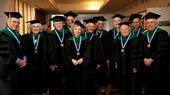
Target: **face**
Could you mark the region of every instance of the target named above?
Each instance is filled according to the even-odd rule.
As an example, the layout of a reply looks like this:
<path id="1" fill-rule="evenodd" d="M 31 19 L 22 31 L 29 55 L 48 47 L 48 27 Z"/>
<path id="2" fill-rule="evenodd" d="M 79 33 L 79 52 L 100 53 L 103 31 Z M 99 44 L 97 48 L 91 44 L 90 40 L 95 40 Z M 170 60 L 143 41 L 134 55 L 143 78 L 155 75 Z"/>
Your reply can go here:
<path id="1" fill-rule="evenodd" d="M 155 29 L 158 25 L 157 21 L 155 20 L 157 19 L 147 19 L 146 22 L 146 28 L 150 31 L 154 31 Z"/>
<path id="2" fill-rule="evenodd" d="M 130 32 L 130 27 L 127 25 L 121 25 L 120 29 L 121 35 L 124 37 L 126 37 L 130 34 L 131 30 Z"/>
<path id="3" fill-rule="evenodd" d="M 11 18 L 10 26 L 9 26 L 12 30 L 17 30 L 19 28 L 19 24 L 20 24 L 20 19 L 17 18 Z M 8 21 L 8 25 L 9 25 L 9 21 Z M 10 20 L 8 19 L 8 20 Z"/>
<path id="4" fill-rule="evenodd" d="M 48 29 L 48 25 L 46 24 L 44 25 L 43 26 L 43 30 L 47 31 Z"/>
<path id="5" fill-rule="evenodd" d="M 74 26 L 73 33 L 75 36 L 75 37 L 79 37 L 81 34 L 82 30 L 80 26 L 76 26 L 75 28 Z"/>
<path id="6" fill-rule="evenodd" d="M 68 16 L 66 21 L 67 25 L 71 27 L 74 23 L 75 19 L 74 17 L 70 16 Z"/>
<path id="7" fill-rule="evenodd" d="M 104 22 L 102 21 L 97 21 L 96 26 L 97 30 L 101 30 L 99 31 L 103 30 L 104 26 Z"/>
<path id="8" fill-rule="evenodd" d="M 54 26 L 57 31 L 62 31 L 63 27 L 63 25 L 62 21 L 56 21 L 58 22 L 54 22 Z"/>
<path id="9" fill-rule="evenodd" d="M 117 17 L 116 17 L 112 19 L 112 23 L 115 28 L 119 27 L 119 25 L 121 22 L 121 18 Z"/>
<path id="10" fill-rule="evenodd" d="M 135 29 L 138 29 L 140 26 L 140 19 L 139 18 L 135 18 L 134 20 L 133 18 L 132 25 Z"/>
<path id="11" fill-rule="evenodd" d="M 93 33 L 95 29 L 95 27 L 94 23 L 89 23 L 86 25 L 86 29 L 88 33 Z"/>
<path id="12" fill-rule="evenodd" d="M 30 31 L 34 32 L 32 33 L 36 35 L 37 34 L 40 32 L 40 24 L 38 23 L 34 23 L 36 24 L 32 24 L 32 30 Z"/>

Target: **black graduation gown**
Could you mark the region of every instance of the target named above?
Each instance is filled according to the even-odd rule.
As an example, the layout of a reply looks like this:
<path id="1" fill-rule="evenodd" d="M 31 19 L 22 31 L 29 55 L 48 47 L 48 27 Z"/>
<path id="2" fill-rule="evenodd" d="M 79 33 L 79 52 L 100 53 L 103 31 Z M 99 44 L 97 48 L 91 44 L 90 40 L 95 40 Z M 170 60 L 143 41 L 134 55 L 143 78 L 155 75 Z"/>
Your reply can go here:
<path id="1" fill-rule="evenodd" d="M 106 51 L 107 47 L 106 49 L 107 46 L 106 45 L 107 40 L 107 36 L 108 32 L 105 30 L 103 30 L 103 34 L 102 34 L 101 38 L 100 37 L 101 33 L 97 33 L 97 29 L 95 32 L 97 36 L 101 39 L 102 45 L 104 50 L 105 57 L 106 59 L 106 55 L 108 55 Z"/>
<path id="2" fill-rule="evenodd" d="M 166 95 L 170 95 L 170 90 L 169 92 L 170 86 L 170 80 L 169 82 L 170 78 L 170 77 L 168 78 L 167 79 L 167 86 L 165 87 L 167 87 L 166 91 Z M 170 75 L 170 57 L 169 55 L 168 61 L 168 65 L 167 68 L 168 66 L 167 71 L 168 69 L 167 75 Z M 170 54 L 170 50 L 168 50 L 168 54 Z M 169 37 L 169 43 L 170 41 L 170 35 Z M 169 47 L 170 49 L 170 44 Z"/>
<path id="3" fill-rule="evenodd" d="M 102 35 L 100 39 L 100 37 L 101 33 L 96 33 L 98 31 L 95 31 L 96 34 L 99 38 L 101 41 L 101 45 L 99 46 L 101 46 L 103 50 L 102 51 L 104 52 L 102 58 L 103 56 L 103 60 L 104 60 L 102 64 L 101 62 L 101 66 L 97 73 L 99 74 L 96 76 L 96 81 L 98 81 L 98 87 L 102 86 L 106 86 L 107 84 L 107 67 L 106 56 L 108 55 L 106 49 L 107 51 L 107 43 L 106 45 L 107 39 L 107 33 L 109 33 L 105 30 L 103 30 L 103 34 Z M 99 50 L 98 52 L 100 52 Z"/>
<path id="4" fill-rule="evenodd" d="M 140 65 L 140 71 L 138 71 L 135 75 L 135 95 L 141 94 L 141 89 L 143 89 L 144 85 L 144 76 L 145 78 L 143 70 L 144 65 L 142 62 Z M 138 50 L 140 51 L 138 51 L 140 55 L 140 56 L 138 57 L 143 59 L 143 46 L 142 41 L 143 35 L 141 34 L 145 31 L 143 27 L 141 27 L 135 32 L 133 27 L 131 30 L 132 34 L 134 34 L 137 38 L 139 41 L 139 45 L 140 45 Z"/>
<path id="5" fill-rule="evenodd" d="M 55 61 L 53 62 L 48 64 L 52 65 L 56 65 L 58 67 L 56 67 L 54 72 L 52 71 L 51 70 L 50 77 L 50 95 L 63 94 L 64 94 L 65 91 L 64 91 L 66 87 L 66 79 L 65 79 L 67 71 L 67 67 L 65 58 L 66 54 L 66 53 L 65 49 L 69 47 L 66 47 L 66 41 L 70 36 L 70 32 L 68 32 L 64 31 L 64 39 L 63 43 L 64 45 L 62 48 L 61 43 L 57 35 L 54 30 L 48 35 L 49 48 L 53 50 L 53 51 L 50 52 L 54 52 L 54 57 L 53 55 L 50 59 Z M 61 38 L 62 38 L 62 32 L 60 33 L 58 32 Z"/>
<path id="6" fill-rule="evenodd" d="M 63 28 L 66 33 L 67 33 L 68 37 L 68 38 L 73 36 L 68 26 L 69 25 L 64 25 Z"/>
<path id="7" fill-rule="evenodd" d="M 108 60 L 110 60 L 109 69 L 109 83 L 111 83 L 114 89 L 115 87 L 116 89 L 116 81 L 117 77 L 116 79 L 117 75 L 116 76 L 117 73 L 115 67 L 115 62 L 117 61 L 113 60 L 115 61 L 112 60 L 111 62 L 111 58 L 110 58 L 112 53 L 113 52 L 111 52 L 113 48 L 112 49 L 112 45 L 115 45 L 115 42 L 118 36 L 117 33 L 117 29 L 116 31 L 114 27 L 113 29 L 110 30 L 107 35 L 106 40 L 106 49 L 107 47 L 106 52 L 107 52 L 106 55 L 107 53 L 106 58 Z M 114 36 L 114 35 L 117 35 L 115 39 Z M 115 30 L 115 34 L 114 32 Z M 114 49 L 113 51 L 115 51 Z"/>
<path id="8" fill-rule="evenodd" d="M 134 28 L 131 29 L 131 32 L 137 37 L 138 37 L 142 36 L 142 32 L 144 32 L 145 31 L 143 27 L 139 27 L 139 28 L 134 34 Z M 139 29 L 140 29 L 140 30 L 139 31 Z M 138 32 L 139 32 L 139 33 L 138 34 Z"/>
<path id="9" fill-rule="evenodd" d="M 105 62 L 104 57 L 104 51 L 102 47 L 102 46 L 101 42 L 102 44 L 101 39 L 99 39 L 97 35 L 96 37 L 94 33 L 94 37 L 90 40 L 90 38 L 87 39 L 90 41 L 91 47 L 91 54 L 90 61 L 91 65 L 90 63 L 89 65 L 91 69 L 90 73 L 95 74 L 96 74 L 97 70 L 96 71 L 96 67 L 99 63 L 103 68 L 103 63 Z"/>
<path id="10" fill-rule="evenodd" d="M 144 37 L 143 38 L 144 57 L 145 58 L 151 58 L 155 61 L 153 61 L 151 66 L 149 67 L 145 66 L 144 69 L 144 73 L 146 77 L 145 78 L 145 86 L 146 92 L 152 92 L 153 94 L 154 95 L 161 95 L 159 94 L 166 95 L 164 94 L 166 87 L 165 89 L 166 80 L 166 76 L 165 76 L 167 72 L 166 70 L 167 70 L 168 61 L 169 55 L 168 51 L 170 42 L 169 41 L 169 36 L 167 32 L 159 28 L 158 29 L 151 43 L 151 47 L 149 48 L 147 47 L 148 43 L 147 36 L 147 32 L 143 33 Z"/>
<path id="11" fill-rule="evenodd" d="M 48 62 L 47 43 L 47 37 L 41 33 L 40 32 L 40 37 L 37 50 L 38 50 L 38 53 L 35 53 L 35 50 L 33 42 L 32 34 L 27 34 L 23 35 L 25 51 L 27 58 L 27 67 L 25 69 L 26 74 L 25 75 L 26 84 L 25 89 L 26 89 L 28 93 L 39 93 L 47 91 L 48 85 L 48 80 L 49 66 L 48 64 L 49 60 Z"/>
<path id="12" fill-rule="evenodd" d="M 77 51 L 76 49 L 73 41 L 70 37 L 66 44 L 67 49 L 65 50 L 67 51 L 66 54 L 66 59 L 68 63 L 67 65 L 68 65 L 67 83 L 67 95 L 89 95 L 85 92 L 87 91 L 86 89 L 86 85 L 87 69 L 89 68 L 87 68 L 90 61 L 90 50 L 91 46 L 89 40 L 87 40 L 83 37 L 81 38 L 85 40 L 82 40 L 80 50 L 80 55 L 76 55 Z M 81 58 L 83 58 L 83 63 L 76 66 L 73 65 L 72 60 L 73 59 L 77 60 Z"/>
<path id="13" fill-rule="evenodd" d="M 88 68 L 87 75 L 88 73 L 87 82 L 87 90 L 88 94 L 86 95 L 95 95 L 96 93 L 96 89 L 100 82 L 101 81 L 97 81 L 103 77 L 104 76 L 100 74 L 102 73 L 98 73 L 100 72 L 100 69 L 96 69 L 96 66 L 99 64 L 103 66 L 101 67 L 103 67 L 104 59 L 103 60 L 104 54 L 104 53 L 101 42 L 101 39 L 98 38 L 98 36 L 96 36 L 93 32 L 93 36 L 91 40 L 91 38 L 92 34 L 90 34 L 88 33 L 87 35 L 91 45 L 90 62 L 88 66 Z"/>
<path id="14" fill-rule="evenodd" d="M 139 54 L 138 51 L 139 46 L 138 45 L 138 40 L 135 38 L 131 38 L 133 39 L 130 39 L 124 49 L 124 52 L 121 52 L 122 47 L 121 44 L 121 40 L 117 39 L 116 38 L 115 44 L 112 44 L 112 48 L 113 48 L 111 52 L 112 52 L 111 58 L 111 62 L 116 62 L 117 66 L 117 82 L 118 92 L 122 94 L 120 95 L 134 95 L 135 88 L 134 81 L 134 74 L 132 69 L 135 67 L 136 68 L 138 69 L 136 70 L 140 70 L 141 58 L 138 59 Z M 139 62 L 138 63 L 138 64 L 135 63 Z M 120 36 L 119 37 L 120 39 Z M 115 65 L 114 66 L 115 68 Z"/>
<path id="15" fill-rule="evenodd" d="M 7 29 L 4 29 L 0 30 L 0 86 L 0 95 L 21 95 L 21 83 L 20 83 L 22 74 L 21 76 L 22 69 L 19 69 L 18 65 L 16 63 L 17 58 L 23 59 L 24 54 L 23 51 L 23 43 L 21 37 L 19 37 L 21 44 L 20 42 L 21 48 L 15 38 L 10 36 L 12 35 L 10 33 Z"/>

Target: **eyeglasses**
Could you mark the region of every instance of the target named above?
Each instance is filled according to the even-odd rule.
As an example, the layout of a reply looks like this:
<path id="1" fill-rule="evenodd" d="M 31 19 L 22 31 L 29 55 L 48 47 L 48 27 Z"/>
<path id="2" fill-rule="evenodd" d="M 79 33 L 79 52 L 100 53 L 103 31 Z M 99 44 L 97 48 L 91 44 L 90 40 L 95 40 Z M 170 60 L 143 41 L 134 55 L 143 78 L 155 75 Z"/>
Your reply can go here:
<path id="1" fill-rule="evenodd" d="M 146 24 L 155 24 L 155 22 L 146 22 Z"/>
<path id="2" fill-rule="evenodd" d="M 71 19 L 66 20 L 68 21 L 75 22 L 73 21 L 75 20 Z"/>

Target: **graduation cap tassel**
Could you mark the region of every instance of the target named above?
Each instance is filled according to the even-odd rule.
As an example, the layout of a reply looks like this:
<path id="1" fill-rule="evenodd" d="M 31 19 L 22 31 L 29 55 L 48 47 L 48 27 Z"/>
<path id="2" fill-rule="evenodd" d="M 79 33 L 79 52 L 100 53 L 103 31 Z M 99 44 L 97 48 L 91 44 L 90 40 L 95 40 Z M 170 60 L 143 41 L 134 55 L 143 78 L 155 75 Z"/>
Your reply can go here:
<path id="1" fill-rule="evenodd" d="M 146 19 L 144 17 L 144 24 L 143 22 L 144 27 L 143 25 L 145 31 L 145 25 Z"/>
<path id="2" fill-rule="evenodd" d="M 27 33 L 30 34 L 30 24 L 28 24 L 27 27 Z"/>
<path id="3" fill-rule="evenodd" d="M 130 25 L 130 31 L 131 29 L 131 32 L 133 27 L 131 23 Z"/>
<path id="4" fill-rule="evenodd" d="M 117 36 L 119 33 L 119 28 L 117 24 Z"/>
<path id="5" fill-rule="evenodd" d="M 8 26 L 11 27 L 11 15 L 9 14 Z"/>

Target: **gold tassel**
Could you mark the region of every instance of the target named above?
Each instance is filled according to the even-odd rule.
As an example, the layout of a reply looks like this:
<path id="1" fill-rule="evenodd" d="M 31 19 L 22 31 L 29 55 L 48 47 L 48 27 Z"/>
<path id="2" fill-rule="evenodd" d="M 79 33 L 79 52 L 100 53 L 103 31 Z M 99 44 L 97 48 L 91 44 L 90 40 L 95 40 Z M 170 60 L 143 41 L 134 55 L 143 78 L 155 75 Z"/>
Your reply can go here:
<path id="1" fill-rule="evenodd" d="M 29 35 L 31 31 L 30 30 L 30 24 L 28 24 L 27 27 L 27 32 Z"/>
<path id="2" fill-rule="evenodd" d="M 117 32 L 117 35 L 119 35 L 119 28 L 117 24 L 117 30 L 116 28 Z"/>
<path id="3" fill-rule="evenodd" d="M 142 34 L 148 31 L 146 30 L 145 29 L 142 33 Z"/>
<path id="4" fill-rule="evenodd" d="M 130 29 L 132 32 L 133 27 L 131 23 L 130 25 Z"/>
<path id="5" fill-rule="evenodd" d="M 144 16 L 144 25 L 143 23 L 144 27 L 144 31 L 145 30 L 145 26 L 146 20 Z"/>
<path id="6" fill-rule="evenodd" d="M 8 26 L 11 27 L 11 14 L 9 12 L 9 15 Z"/>

